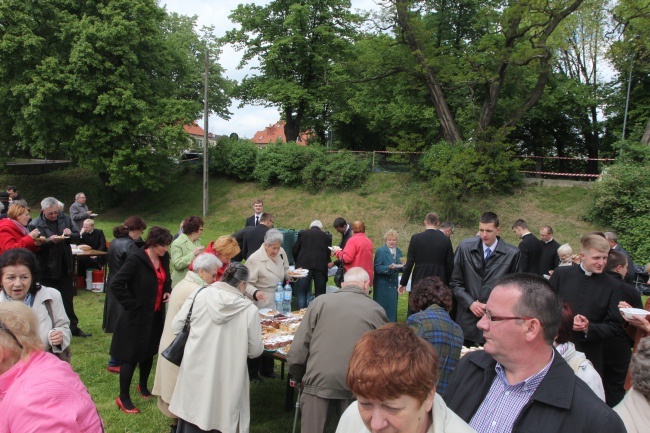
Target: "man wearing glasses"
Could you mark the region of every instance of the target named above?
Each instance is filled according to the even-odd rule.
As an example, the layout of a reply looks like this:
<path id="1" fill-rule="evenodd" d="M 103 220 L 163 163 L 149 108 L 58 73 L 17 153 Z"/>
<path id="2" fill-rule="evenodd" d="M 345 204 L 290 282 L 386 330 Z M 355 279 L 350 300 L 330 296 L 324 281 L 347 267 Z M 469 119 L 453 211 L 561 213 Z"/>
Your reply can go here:
<path id="1" fill-rule="evenodd" d="M 47 240 L 36 254 L 42 274 L 41 284 L 58 290 L 61 294 L 66 314 L 70 320 L 70 329 L 73 336 L 84 337 L 92 335 L 83 331 L 78 326 L 78 319 L 74 311 L 73 300 L 74 296 L 73 285 L 73 259 L 70 244 L 77 244 L 80 240 L 79 233 L 73 226 L 70 217 L 59 211 L 59 201 L 53 197 L 47 197 L 41 201 L 41 214 L 29 224 L 29 230 L 38 229 Z"/>
<path id="2" fill-rule="evenodd" d="M 562 302 L 543 277 L 529 274 L 514 274 L 502 277 L 492 291 L 477 326 L 482 330 L 485 341 L 484 350 L 471 352 L 462 358 L 455 370 L 445 395 L 447 406 L 479 432 L 505 433 L 514 431 L 568 433 L 581 432 L 622 433 L 626 430 L 621 420 L 575 373 L 553 346 L 562 317 Z"/>

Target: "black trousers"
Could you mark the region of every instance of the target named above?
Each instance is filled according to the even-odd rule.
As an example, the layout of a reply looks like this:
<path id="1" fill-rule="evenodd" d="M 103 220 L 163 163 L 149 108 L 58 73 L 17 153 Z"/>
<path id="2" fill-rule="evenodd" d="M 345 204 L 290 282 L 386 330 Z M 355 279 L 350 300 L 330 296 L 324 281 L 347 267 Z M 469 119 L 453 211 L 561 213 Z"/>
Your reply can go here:
<path id="1" fill-rule="evenodd" d="M 64 309 L 70 321 L 70 329 L 73 333 L 80 328 L 78 328 L 78 324 L 79 320 L 74 311 L 74 307 L 73 303 L 74 295 L 72 277 L 66 274 L 57 279 L 49 278 L 41 278 L 41 284 L 45 286 L 54 288 L 61 293 Z"/>

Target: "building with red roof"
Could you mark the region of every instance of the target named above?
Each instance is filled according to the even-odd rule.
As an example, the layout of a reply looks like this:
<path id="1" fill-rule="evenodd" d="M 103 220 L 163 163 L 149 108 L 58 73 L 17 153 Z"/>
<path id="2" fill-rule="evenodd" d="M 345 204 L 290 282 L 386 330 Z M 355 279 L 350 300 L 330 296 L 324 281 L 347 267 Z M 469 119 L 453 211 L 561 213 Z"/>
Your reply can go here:
<path id="1" fill-rule="evenodd" d="M 256 132 L 251 141 L 257 145 L 265 145 L 279 141 L 286 144 L 286 137 L 284 131 L 285 121 L 281 121 L 267 127 L 263 130 Z M 296 141 L 297 144 L 305 146 L 307 145 L 307 141 L 310 137 L 312 133 L 306 132 L 301 133 Z"/>

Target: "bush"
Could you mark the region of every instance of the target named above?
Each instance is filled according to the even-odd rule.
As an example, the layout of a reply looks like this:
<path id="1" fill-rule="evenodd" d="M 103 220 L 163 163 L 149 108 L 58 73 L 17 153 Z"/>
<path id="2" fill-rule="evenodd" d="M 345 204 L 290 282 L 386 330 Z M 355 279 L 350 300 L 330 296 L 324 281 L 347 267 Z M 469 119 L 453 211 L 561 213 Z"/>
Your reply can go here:
<path id="1" fill-rule="evenodd" d="M 617 162 L 603 173 L 602 181 L 596 183 L 592 191 L 591 204 L 588 213 L 588 219 L 611 228 L 617 232 L 620 242 L 629 253 L 634 261 L 641 264 L 650 261 L 650 195 L 650 171 L 647 166 L 650 162 L 650 150 L 637 147 L 628 150 L 624 153 L 630 157 L 626 160 Z"/>
<path id="2" fill-rule="evenodd" d="M 340 151 L 342 152 L 322 154 L 318 157 L 312 160 L 305 168 L 302 173 L 302 182 L 309 191 L 314 192 L 324 188 L 343 189 L 351 189 L 360 187 L 368 178 L 370 171 L 370 160 L 361 158 L 350 152 Z"/>
<path id="3" fill-rule="evenodd" d="M 221 137 L 216 144 L 209 149 L 209 172 L 213 175 L 230 175 L 242 180 L 252 180 L 257 158 L 258 149 L 250 140 L 242 139 L 236 137 Z"/>
<path id="4" fill-rule="evenodd" d="M 322 149 L 317 146 L 303 146 L 293 143 L 279 143 L 269 144 L 258 152 L 257 163 L 252 177 L 264 187 L 268 187 L 275 184 L 280 184 L 286 186 L 297 186 L 301 184 L 302 180 L 302 170 L 309 165 L 311 161 L 319 158 L 323 153 Z"/>

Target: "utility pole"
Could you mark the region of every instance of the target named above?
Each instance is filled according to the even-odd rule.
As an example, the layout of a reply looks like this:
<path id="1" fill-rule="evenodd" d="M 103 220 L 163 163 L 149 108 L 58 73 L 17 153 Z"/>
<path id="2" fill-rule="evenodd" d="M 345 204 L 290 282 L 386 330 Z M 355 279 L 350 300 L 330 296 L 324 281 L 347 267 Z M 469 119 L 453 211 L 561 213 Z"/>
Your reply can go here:
<path id="1" fill-rule="evenodd" d="M 202 214 L 203 218 L 207 218 L 208 208 L 208 133 L 209 121 L 208 98 L 209 74 L 209 51 L 206 42 L 205 65 L 204 101 L 204 130 L 203 163 L 203 212 Z"/>

